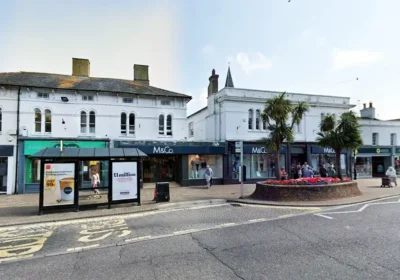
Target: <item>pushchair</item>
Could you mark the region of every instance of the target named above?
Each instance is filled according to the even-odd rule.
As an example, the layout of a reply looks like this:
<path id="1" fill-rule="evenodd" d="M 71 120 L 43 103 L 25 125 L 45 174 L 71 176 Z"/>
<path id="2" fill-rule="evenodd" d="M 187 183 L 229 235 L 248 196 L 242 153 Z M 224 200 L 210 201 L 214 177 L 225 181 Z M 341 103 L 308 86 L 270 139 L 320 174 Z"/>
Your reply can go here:
<path id="1" fill-rule="evenodd" d="M 389 187 L 389 188 L 393 187 L 391 183 L 391 179 L 387 177 L 383 177 L 382 179 L 381 188 L 384 187 Z"/>

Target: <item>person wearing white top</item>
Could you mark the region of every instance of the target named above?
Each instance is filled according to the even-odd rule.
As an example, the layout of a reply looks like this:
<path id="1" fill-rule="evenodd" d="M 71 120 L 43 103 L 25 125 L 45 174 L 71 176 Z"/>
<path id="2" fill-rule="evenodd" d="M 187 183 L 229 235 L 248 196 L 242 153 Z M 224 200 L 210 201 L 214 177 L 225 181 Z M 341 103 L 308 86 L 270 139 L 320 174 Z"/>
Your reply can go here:
<path id="1" fill-rule="evenodd" d="M 394 168 L 390 166 L 386 172 L 386 176 L 391 180 L 391 184 L 393 182 L 397 188 L 397 176 L 396 172 Z"/>

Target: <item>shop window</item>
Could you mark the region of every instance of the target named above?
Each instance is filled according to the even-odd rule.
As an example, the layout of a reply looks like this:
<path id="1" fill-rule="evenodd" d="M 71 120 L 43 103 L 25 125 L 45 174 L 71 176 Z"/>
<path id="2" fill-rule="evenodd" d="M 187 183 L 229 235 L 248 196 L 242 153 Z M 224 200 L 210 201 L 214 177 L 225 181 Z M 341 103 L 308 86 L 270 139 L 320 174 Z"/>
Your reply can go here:
<path id="1" fill-rule="evenodd" d="M 172 115 L 168 115 L 166 121 L 166 126 L 167 130 L 166 134 L 169 136 L 172 136 Z"/>
<path id="2" fill-rule="evenodd" d="M 89 133 L 93 134 L 95 133 L 96 119 L 95 112 L 93 111 L 92 110 L 89 114 Z"/>
<path id="3" fill-rule="evenodd" d="M 82 134 L 86 134 L 87 132 L 87 113 L 83 111 L 82 111 L 80 115 L 80 122 L 81 132 Z"/>
<path id="4" fill-rule="evenodd" d="M 0 133 L 2 130 L 2 108 L 0 108 Z"/>
<path id="5" fill-rule="evenodd" d="M 372 175 L 372 162 L 371 157 L 361 157 L 357 156 L 356 161 L 356 167 L 357 177 L 371 177 Z"/>
<path id="6" fill-rule="evenodd" d="M 341 165 L 340 167 L 338 166 L 338 162 L 336 162 L 336 155 L 334 154 L 315 154 L 311 156 L 311 163 L 308 164 L 312 167 L 312 168 L 314 175 L 319 175 L 319 171 L 322 165 L 325 165 L 326 168 L 332 165 L 336 172 L 337 175 L 337 172 L 338 168 L 340 168 L 343 176 L 347 176 L 347 170 L 346 166 L 347 166 L 346 162 L 346 158 L 345 154 L 341 154 Z"/>
<path id="7" fill-rule="evenodd" d="M 375 145 L 379 145 L 379 137 L 378 133 L 373 133 L 372 136 L 372 145 L 377 146 Z"/>
<path id="8" fill-rule="evenodd" d="M 32 163 L 32 183 L 39 183 L 40 181 L 40 160 L 33 160 Z"/>
<path id="9" fill-rule="evenodd" d="M 275 173 L 276 161 L 274 154 L 243 154 L 243 163 L 246 167 L 246 172 L 247 178 L 251 179 L 264 178 L 274 178 L 276 177 Z M 233 159 L 232 172 L 233 179 L 237 179 L 238 177 L 240 162 L 240 157 L 235 155 Z M 285 155 L 280 153 L 280 167 L 285 167 Z"/>
<path id="10" fill-rule="evenodd" d="M 41 110 L 37 108 L 34 112 L 35 112 L 35 118 L 34 116 L 35 126 L 35 132 L 40 133 L 42 130 L 42 117 Z"/>
<path id="11" fill-rule="evenodd" d="M 261 119 L 260 114 L 260 110 L 256 110 L 256 130 L 260 130 L 260 117 Z"/>
<path id="12" fill-rule="evenodd" d="M 189 179 L 204 179 L 204 177 L 207 165 L 212 169 L 214 174 L 212 178 L 223 178 L 223 155 L 189 155 L 188 159 L 189 169 L 188 167 L 189 173 Z"/>
<path id="13" fill-rule="evenodd" d="M 248 114 L 248 129 L 251 130 L 253 129 L 253 110 L 251 109 L 249 109 Z"/>
<path id="14" fill-rule="evenodd" d="M 160 115 L 159 118 L 159 135 L 164 135 L 164 115 Z"/>
<path id="15" fill-rule="evenodd" d="M 392 146 L 396 146 L 397 144 L 397 137 L 396 133 L 391 133 L 390 137 L 390 141 Z"/>
<path id="16" fill-rule="evenodd" d="M 46 109 L 45 112 L 45 133 L 51 133 L 52 131 L 52 115 L 50 110 L 48 109 Z"/>
<path id="17" fill-rule="evenodd" d="M 193 122 L 190 122 L 189 125 L 189 137 L 194 137 L 194 129 Z"/>

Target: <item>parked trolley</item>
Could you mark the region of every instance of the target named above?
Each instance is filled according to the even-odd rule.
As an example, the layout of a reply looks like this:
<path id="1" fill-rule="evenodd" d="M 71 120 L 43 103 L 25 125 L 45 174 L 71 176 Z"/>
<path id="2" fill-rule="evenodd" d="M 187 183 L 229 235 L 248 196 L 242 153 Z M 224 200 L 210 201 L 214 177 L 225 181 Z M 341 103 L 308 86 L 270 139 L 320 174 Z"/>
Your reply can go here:
<path id="1" fill-rule="evenodd" d="M 381 188 L 384 187 L 393 187 L 391 183 L 391 179 L 387 177 L 383 177 L 382 180 Z"/>

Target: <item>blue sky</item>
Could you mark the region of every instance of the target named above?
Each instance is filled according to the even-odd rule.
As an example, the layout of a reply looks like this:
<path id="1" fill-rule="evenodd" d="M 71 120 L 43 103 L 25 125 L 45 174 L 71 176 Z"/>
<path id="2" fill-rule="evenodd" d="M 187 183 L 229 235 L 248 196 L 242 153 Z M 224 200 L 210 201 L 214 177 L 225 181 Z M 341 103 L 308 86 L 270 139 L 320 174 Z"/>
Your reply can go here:
<path id="1" fill-rule="evenodd" d="M 188 0 L 108 1 L 98 0 L 46 1 L 38 0 L 14 1 L 2 0 L 0 6 L 0 72 L 25 71 L 48 72 L 71 74 L 71 57 L 90 58 L 92 76 L 133 79 L 133 63 L 149 65 L 151 85 L 192 95 L 193 99 L 189 104 L 189 114 L 206 104 L 206 89 L 211 71 L 214 67 L 220 76 L 220 89 L 224 84 L 229 61 L 236 87 L 318 94 L 349 96 L 354 105 L 373 102 L 380 119 L 400 118 L 397 104 L 400 100 L 400 39 L 398 35 L 400 0 L 299 0 L 234 0 Z"/>

